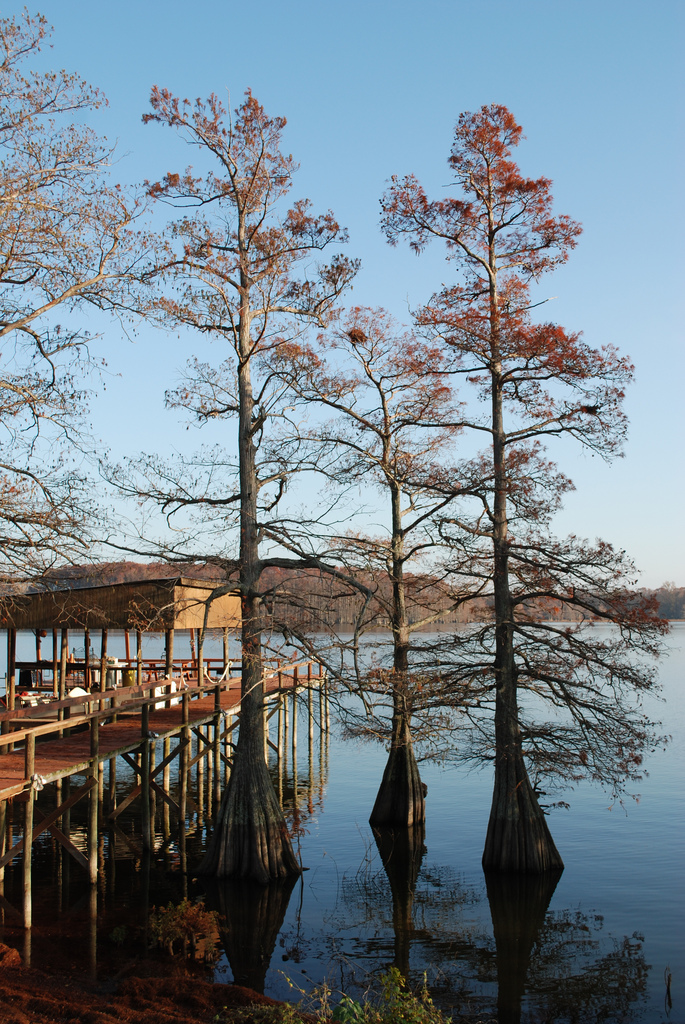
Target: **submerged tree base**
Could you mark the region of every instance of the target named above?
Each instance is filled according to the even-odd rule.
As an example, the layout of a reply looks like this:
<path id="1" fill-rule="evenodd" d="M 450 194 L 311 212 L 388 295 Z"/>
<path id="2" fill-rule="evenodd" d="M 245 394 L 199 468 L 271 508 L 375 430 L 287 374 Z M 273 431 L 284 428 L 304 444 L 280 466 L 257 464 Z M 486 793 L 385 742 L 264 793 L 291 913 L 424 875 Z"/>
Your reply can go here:
<path id="1" fill-rule="evenodd" d="M 518 759 L 518 770 L 513 770 L 517 764 L 507 766 L 510 770 L 497 771 L 491 811 L 482 863 L 484 871 L 497 871 L 538 873 L 563 870 L 563 861 L 556 847 L 547 824 L 546 818 L 529 781 L 522 759 Z"/>
<path id="2" fill-rule="evenodd" d="M 421 780 L 412 744 L 408 724 L 400 736 L 400 742 L 393 742 L 374 806 L 369 821 L 372 826 L 401 826 L 406 827 L 422 824 L 425 820 L 425 796 L 426 788 Z"/>
<path id="3" fill-rule="evenodd" d="M 283 814 L 278 802 L 263 756 L 251 759 L 237 755 L 228 785 L 223 795 L 214 832 L 204 859 L 198 870 L 199 874 L 216 878 L 249 878 L 264 885 L 272 880 L 300 874 L 301 868 L 294 853 Z"/>

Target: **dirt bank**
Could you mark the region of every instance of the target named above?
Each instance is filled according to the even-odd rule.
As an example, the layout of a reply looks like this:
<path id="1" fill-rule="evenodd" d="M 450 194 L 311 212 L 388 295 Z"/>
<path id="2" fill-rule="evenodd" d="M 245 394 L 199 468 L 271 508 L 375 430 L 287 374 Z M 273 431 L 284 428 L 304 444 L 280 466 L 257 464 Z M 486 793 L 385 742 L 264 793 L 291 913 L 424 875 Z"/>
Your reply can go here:
<path id="1" fill-rule="evenodd" d="M 222 1021 L 230 1022 L 234 1011 L 251 1006 L 279 1006 L 276 1001 L 240 986 L 214 984 L 206 980 L 193 967 L 163 958 L 129 963 L 115 977 L 91 982 L 79 975 L 66 977 L 34 968 L 25 968 L 16 949 L 0 944 L 0 1023 L 5 1024 L 182 1024 L 210 1024 L 220 1013 Z M 251 1017 L 240 1014 L 241 1024 Z"/>

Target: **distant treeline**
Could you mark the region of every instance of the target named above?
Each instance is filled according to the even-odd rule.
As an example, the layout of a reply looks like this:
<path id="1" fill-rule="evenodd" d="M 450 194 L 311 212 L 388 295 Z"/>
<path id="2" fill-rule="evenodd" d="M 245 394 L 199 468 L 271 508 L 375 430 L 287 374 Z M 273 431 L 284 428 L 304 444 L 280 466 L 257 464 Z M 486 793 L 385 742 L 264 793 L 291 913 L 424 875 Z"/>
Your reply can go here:
<path id="1" fill-rule="evenodd" d="M 319 627 L 352 628 L 359 615 L 364 626 L 389 626 L 390 584 L 387 578 L 376 581 L 363 574 L 357 576 L 358 582 L 368 588 L 370 594 L 356 592 L 343 582 L 315 573 L 293 574 L 271 569 L 267 577 L 271 592 L 265 605 L 273 620 L 292 628 L 313 629 Z M 445 582 L 426 575 L 407 577 L 407 600 L 410 623 L 416 625 L 425 622 L 426 627 L 469 622 L 488 621 L 494 616 L 492 598 L 468 595 L 465 586 L 464 593 L 455 595 Z M 546 597 L 532 599 L 520 607 L 532 621 L 580 621 L 589 614 L 560 600 Z M 685 589 L 666 584 L 657 590 L 640 590 L 645 594 L 656 598 L 659 614 L 666 619 L 685 619 Z"/>
<path id="2" fill-rule="evenodd" d="M 662 587 L 656 590 L 646 592 L 654 595 L 658 601 L 660 614 L 663 618 L 675 620 L 680 619 L 685 619 L 685 587 L 677 587 L 672 583 L 665 583 Z"/>
<path id="3" fill-rule="evenodd" d="M 264 595 L 265 625 L 271 623 L 295 629 L 352 628 L 360 616 L 364 627 L 388 627 L 391 604 L 391 584 L 386 574 L 355 573 L 358 590 L 349 581 L 349 572 L 341 568 L 339 578 L 312 570 L 300 571 L 269 569 L 261 576 Z M 464 581 L 462 591 L 455 590 L 453 578 L 442 579 L 426 574 L 405 577 L 410 624 L 415 626 L 425 622 L 426 627 L 489 620 L 493 617 L 492 598 L 477 595 L 472 581 Z M 54 571 L 36 584 L 80 589 L 123 582 L 179 576 L 220 581 L 224 574 L 215 564 L 187 564 L 112 562 L 96 565 L 67 567 Z M 585 614 L 560 600 L 546 597 L 531 599 L 521 606 L 530 619 L 538 621 L 580 621 Z M 666 619 L 685 619 L 685 588 L 668 582 L 656 590 L 643 589 L 642 593 L 656 598 L 659 614 Z M 34 589 L 29 584 L 22 589 Z"/>

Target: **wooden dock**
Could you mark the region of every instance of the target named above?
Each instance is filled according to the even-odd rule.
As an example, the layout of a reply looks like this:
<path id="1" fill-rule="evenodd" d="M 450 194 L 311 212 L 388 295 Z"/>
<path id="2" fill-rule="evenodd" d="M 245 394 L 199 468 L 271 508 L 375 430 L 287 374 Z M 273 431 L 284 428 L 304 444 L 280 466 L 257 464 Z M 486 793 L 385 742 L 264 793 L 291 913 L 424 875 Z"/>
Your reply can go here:
<path id="1" fill-rule="evenodd" d="M 22 856 L 24 928 L 31 928 L 31 846 L 42 833 L 47 831 L 87 873 L 91 886 L 97 882 L 98 829 L 104 818 L 114 826 L 118 815 L 138 799 L 143 848 L 149 851 L 155 846 L 150 802 L 158 797 L 178 817 L 180 842 L 184 845 L 189 770 L 206 759 L 214 766 L 212 792 L 215 807 L 220 800 L 222 775 L 230 771 L 234 730 L 239 726 L 241 681 L 239 676 L 211 677 L 203 672 L 200 679 L 152 679 L 138 686 L 106 690 L 0 713 L 0 903 L 5 868 L 18 856 Z M 297 741 L 295 702 L 298 692 L 307 690 L 310 747 L 314 723 L 313 692 L 319 691 L 319 727 L 328 731 L 327 686 L 321 667 L 303 662 L 269 669 L 264 676 L 265 759 L 270 747 L 280 760 L 283 742 L 282 720 L 287 716 L 287 696 L 293 696 L 292 735 L 294 755 Z M 69 835 L 70 809 L 85 797 L 89 803 L 87 856 L 75 847 Z M 122 801 L 116 802 L 116 768 L 118 759 L 134 771 L 134 786 Z M 34 798 L 48 783 L 57 783 L 57 805 L 48 815 L 40 812 Z M 12 845 L 7 815 L 8 804 L 23 805 L 22 836 Z M 175 800 L 170 791 L 170 764 L 177 759 L 179 784 Z M 109 764 L 109 790 L 106 815 L 104 815 L 104 763 Z M 277 743 L 270 740 L 269 719 L 278 714 Z M 159 764 L 150 750 L 161 746 L 165 754 Z M 86 776 L 77 787 L 71 783 L 73 776 Z M 192 757 L 191 736 L 196 740 L 197 753 Z"/>

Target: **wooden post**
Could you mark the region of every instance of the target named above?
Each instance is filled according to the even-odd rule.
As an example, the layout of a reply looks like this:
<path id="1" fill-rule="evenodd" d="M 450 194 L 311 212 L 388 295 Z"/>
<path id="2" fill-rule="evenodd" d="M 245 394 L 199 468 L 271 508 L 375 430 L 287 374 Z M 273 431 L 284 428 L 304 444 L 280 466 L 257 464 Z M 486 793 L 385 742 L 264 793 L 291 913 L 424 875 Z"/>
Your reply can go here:
<path id="1" fill-rule="evenodd" d="M 59 692 L 58 696 L 60 700 L 64 700 L 66 695 L 66 677 L 67 667 L 68 645 L 68 630 L 62 627 L 61 634 L 60 663 Z"/>
<path id="2" fill-rule="evenodd" d="M 130 640 L 129 631 L 127 628 L 124 632 L 125 646 L 125 657 L 129 668 L 130 666 L 131 655 L 130 646 Z"/>
<path id="3" fill-rule="evenodd" d="M 313 747 L 314 733 L 313 693 L 313 689 L 311 683 L 311 671 L 310 673 L 307 697 L 308 713 L 308 738 L 309 756 L 311 761 Z"/>
<path id="4" fill-rule="evenodd" d="M 204 795 L 205 773 L 205 757 L 204 752 L 206 749 L 201 739 L 197 736 L 197 754 L 198 758 L 197 765 L 197 778 L 198 794 L 200 801 L 200 809 L 202 813 L 204 809 Z"/>
<path id="5" fill-rule="evenodd" d="M 98 866 L 97 870 L 98 878 L 98 890 L 102 898 L 104 899 L 107 887 L 106 880 L 105 838 L 99 825 L 98 850 L 97 858 Z M 100 812 L 102 809 L 102 802 L 100 802 Z M 98 820 L 101 821 L 101 812 Z"/>
<path id="6" fill-rule="evenodd" d="M 52 630 L 52 662 L 53 684 L 53 697 L 57 698 L 59 694 L 58 669 L 59 665 L 58 650 L 58 631 L 54 627 Z"/>
<path id="7" fill-rule="evenodd" d="M 283 755 L 283 695 L 279 692 L 278 699 L 277 730 L 277 757 L 279 765 L 281 763 Z"/>
<path id="8" fill-rule="evenodd" d="M 156 793 L 150 785 L 150 819 L 151 841 L 152 849 L 155 845 L 155 833 L 156 811 L 157 807 L 156 800 Z M 153 737 L 149 743 L 150 773 L 150 777 L 153 777 L 156 764 L 156 741 Z"/>
<path id="9" fill-rule="evenodd" d="M 7 800 L 0 800 L 0 861 L 6 852 L 7 807 Z M 4 894 L 4 877 L 5 869 L 3 865 L 0 869 L 0 896 Z"/>
<path id="10" fill-rule="evenodd" d="M 170 833 L 170 810 L 168 802 L 164 800 L 163 805 L 162 825 L 164 839 L 168 840 Z M 163 785 L 164 791 L 168 794 L 170 790 L 170 763 L 166 763 L 162 773 Z M 171 752 L 171 739 L 167 735 L 163 742 L 163 760 L 166 761 Z"/>
<path id="11" fill-rule="evenodd" d="M 325 728 L 324 686 L 324 682 L 322 678 L 319 687 L 319 718 L 320 740 L 320 745 L 322 742 L 323 735 Z"/>
<path id="12" fill-rule="evenodd" d="M 194 628 L 189 628 L 189 640 L 191 652 L 191 669 L 193 665 L 197 668 L 196 652 L 195 647 L 195 632 Z"/>
<path id="13" fill-rule="evenodd" d="M 183 878 L 183 893 L 187 895 L 187 870 L 186 837 L 187 792 L 188 774 L 187 766 L 188 762 L 189 718 L 189 694 L 184 690 L 182 697 L 182 719 L 183 729 L 181 735 L 183 742 L 180 755 L 179 778 L 180 785 L 179 796 L 179 847 L 180 865 Z"/>
<path id="14" fill-rule="evenodd" d="M 142 707 L 141 722 L 142 741 L 141 746 L 141 771 L 140 775 L 141 795 L 141 813 L 142 843 L 144 852 L 151 849 L 150 785 L 150 745 L 148 736 L 149 732 L 149 702 Z"/>
<path id="15" fill-rule="evenodd" d="M 108 781 L 109 785 L 108 802 L 108 807 L 110 814 L 116 807 L 117 802 L 116 791 L 116 758 L 114 757 L 109 759 L 109 777 Z"/>
<path id="16" fill-rule="evenodd" d="M 32 732 L 26 736 L 25 747 L 25 777 L 29 782 L 24 819 L 24 846 L 22 867 L 23 881 L 23 925 L 25 929 L 30 929 L 32 925 L 32 901 L 31 882 L 32 842 L 34 802 L 34 791 L 31 780 L 35 772 L 35 736 Z"/>
<path id="17" fill-rule="evenodd" d="M 7 664 L 6 691 L 5 698 L 8 711 L 14 710 L 15 705 L 16 667 L 16 629 L 10 627 L 7 630 Z M 3 724 L 3 731 L 11 732 L 11 723 L 8 721 Z M 4 747 L 5 752 L 10 753 L 14 751 L 14 744 L 10 744 Z"/>
<path id="18" fill-rule="evenodd" d="M 198 669 L 197 673 L 198 681 L 198 686 L 201 687 L 204 683 L 204 637 L 205 633 L 204 628 L 198 630 Z"/>
<path id="19" fill-rule="evenodd" d="M 64 851 L 62 858 L 62 902 L 64 906 L 68 906 L 68 901 L 70 881 L 71 857 Z M 71 836 L 71 809 L 67 809 L 61 816 L 61 830 L 69 840 Z M 62 799 L 64 803 L 69 799 L 71 788 L 71 780 L 69 776 L 65 776 L 62 781 Z"/>
<path id="20" fill-rule="evenodd" d="M 98 800 L 97 806 L 98 814 L 98 827 L 99 829 L 102 821 L 102 816 L 104 805 L 104 761 L 98 761 L 98 774 L 97 778 Z"/>
<path id="21" fill-rule="evenodd" d="M 38 663 L 38 667 L 36 673 L 36 684 L 42 686 L 43 680 L 42 668 L 39 666 L 42 661 L 41 636 L 42 632 L 41 629 L 35 629 L 35 638 L 36 660 Z"/>
<path id="22" fill-rule="evenodd" d="M 283 697 L 283 746 L 284 762 L 287 761 L 289 736 L 289 705 L 287 696 L 284 692 Z"/>
<path id="23" fill-rule="evenodd" d="M 212 798 L 213 804 L 212 811 L 212 815 L 215 816 L 221 796 L 221 760 L 220 756 L 221 748 L 221 727 L 222 723 L 221 700 L 222 683 L 218 681 L 214 691 L 214 709 L 215 713 L 213 727 L 214 727 L 213 740 L 213 789 Z"/>
<path id="24" fill-rule="evenodd" d="M 297 749 L 297 691 L 295 686 L 292 695 L 292 752 L 293 764 L 296 765 Z"/>
<path id="25" fill-rule="evenodd" d="M 214 763 L 213 782 L 213 804 L 212 813 L 215 817 L 221 798 L 221 765 L 220 752 L 221 730 L 221 718 L 219 714 L 215 719 L 213 741 L 213 759 Z"/>
<path id="26" fill-rule="evenodd" d="M 297 823 L 298 801 L 297 737 L 297 703 L 296 705 L 297 696 L 296 689 L 293 689 L 292 702 L 292 768 L 293 790 L 293 795 L 295 819 Z"/>
<path id="27" fill-rule="evenodd" d="M 326 676 L 324 676 L 323 682 L 325 702 L 326 718 L 326 723 L 325 725 L 327 737 L 330 732 L 330 708 L 329 693 L 328 680 Z"/>
<path id="28" fill-rule="evenodd" d="M 227 684 L 229 675 L 227 671 L 230 662 L 229 653 L 229 642 L 228 627 L 223 627 L 223 671 Z"/>
<path id="29" fill-rule="evenodd" d="M 166 630 L 165 637 L 165 674 L 167 678 L 171 678 L 173 675 L 174 640 L 174 628 Z"/>
<path id="30" fill-rule="evenodd" d="M 99 748 L 99 721 L 97 717 L 90 719 L 90 754 L 91 758 L 90 775 L 94 782 L 89 794 L 88 834 L 87 839 L 89 882 L 94 887 L 97 883 L 97 856 L 99 788 L 98 784 Z"/>
<path id="31" fill-rule="evenodd" d="M 309 815 L 313 814 L 314 808 L 313 803 L 314 781 L 314 750 L 313 745 L 310 741 L 309 747 L 308 768 L 308 805 Z"/>
<path id="32" fill-rule="evenodd" d="M 101 645 L 100 668 L 100 691 L 103 692 L 107 689 L 107 659 L 108 633 L 107 629 L 102 629 L 101 634 Z"/>
<path id="33" fill-rule="evenodd" d="M 92 884 L 89 896 L 89 957 L 90 979 L 92 982 L 96 981 L 97 975 L 97 888 Z"/>
<path id="34" fill-rule="evenodd" d="M 90 691 L 90 633 L 87 627 L 84 631 L 84 688 L 88 691 Z"/>
<path id="35" fill-rule="evenodd" d="M 137 649 L 136 650 L 136 680 L 137 686 L 142 686 L 142 632 L 137 629 L 136 634 Z"/>
<path id="36" fill-rule="evenodd" d="M 230 744 L 233 733 L 232 729 L 233 721 L 233 716 L 229 713 L 227 718 L 226 727 L 226 731 L 224 741 L 224 753 L 227 759 L 231 757 L 231 749 Z M 224 779 L 226 785 L 228 783 L 230 776 L 230 766 L 227 762 L 225 765 L 225 772 Z"/>
<path id="37" fill-rule="evenodd" d="M 214 772 L 213 755 L 214 751 L 212 731 L 212 727 L 209 723 L 207 726 L 207 737 L 210 741 L 210 745 L 207 749 L 206 759 L 207 763 L 207 776 L 206 797 L 207 815 L 211 819 L 213 811 L 213 794 L 214 788 L 213 784 Z"/>
<path id="38" fill-rule="evenodd" d="M 6 697 L 8 710 L 14 710 L 15 704 L 16 644 L 16 628 L 9 627 L 7 630 L 7 666 Z"/>

